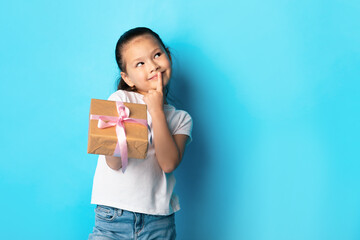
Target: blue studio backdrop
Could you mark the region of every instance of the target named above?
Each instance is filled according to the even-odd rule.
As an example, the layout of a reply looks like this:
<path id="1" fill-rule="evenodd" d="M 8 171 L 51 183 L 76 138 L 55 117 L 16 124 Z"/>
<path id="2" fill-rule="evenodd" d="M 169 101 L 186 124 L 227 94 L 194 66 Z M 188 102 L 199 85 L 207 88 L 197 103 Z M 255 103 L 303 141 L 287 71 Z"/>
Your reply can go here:
<path id="1" fill-rule="evenodd" d="M 360 156 L 359 152 L 360 118 L 360 2 L 355 0 L 253 1 L 203 1 L 73 1 L 15 0 L 0 2 L 0 110 L 0 140 L 1 160 L 0 171 L 1 239 L 86 239 L 94 224 L 94 207 L 90 203 L 92 183 L 97 157 L 86 153 L 90 98 L 106 99 L 115 89 L 115 83 L 119 75 L 114 56 L 115 43 L 124 31 L 137 26 L 147 26 L 157 32 L 172 52 L 174 70 L 170 95 L 178 108 L 187 110 L 193 117 L 193 141 L 186 150 L 183 161 L 175 172 L 177 179 L 176 191 L 179 195 L 182 208 L 176 215 L 178 239 L 315 240 L 360 239 Z"/>

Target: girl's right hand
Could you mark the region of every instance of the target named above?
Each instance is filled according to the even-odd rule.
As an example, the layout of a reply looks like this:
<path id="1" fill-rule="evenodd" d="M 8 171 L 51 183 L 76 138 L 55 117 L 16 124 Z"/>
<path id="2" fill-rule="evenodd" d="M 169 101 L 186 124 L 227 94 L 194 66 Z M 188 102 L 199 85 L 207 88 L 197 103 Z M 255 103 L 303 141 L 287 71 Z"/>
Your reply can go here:
<path id="1" fill-rule="evenodd" d="M 110 156 L 105 156 L 106 162 L 109 167 L 114 170 L 118 170 L 121 169 L 122 165 L 121 159 L 120 157 Z"/>
<path id="2" fill-rule="evenodd" d="M 163 91 L 163 81 L 161 72 L 158 72 L 157 74 L 157 78 L 158 78 L 156 90 L 149 90 L 147 94 L 145 95 L 143 99 L 147 106 L 147 110 L 148 110 L 151 116 L 153 116 L 153 114 L 155 114 L 163 112 L 163 102 L 164 98 Z"/>

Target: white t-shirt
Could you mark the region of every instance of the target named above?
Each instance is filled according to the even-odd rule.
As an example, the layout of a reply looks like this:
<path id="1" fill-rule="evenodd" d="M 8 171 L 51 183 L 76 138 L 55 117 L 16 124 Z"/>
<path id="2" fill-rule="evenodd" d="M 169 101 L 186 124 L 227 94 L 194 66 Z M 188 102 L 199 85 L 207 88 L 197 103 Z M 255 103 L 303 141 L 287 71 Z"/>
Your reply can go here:
<path id="1" fill-rule="evenodd" d="M 173 193 L 174 186 L 176 181 L 173 173 L 167 173 L 163 172 L 159 165 L 155 156 L 155 152 L 154 143 L 149 143 L 146 159 L 139 159 L 129 158 L 128 165 L 124 174 L 121 170 L 113 170 L 107 165 L 104 155 L 99 155 L 98 162 L 94 178 L 91 203 L 113 207 L 134 212 L 156 215 L 170 215 L 180 209 L 179 201 L 177 195 Z M 176 110 L 173 106 L 164 104 L 164 111 L 170 131 L 173 135 L 180 134 L 184 134 L 189 136 L 187 144 L 191 142 L 192 120 L 190 116 L 187 112 L 180 110 Z M 143 100 L 143 95 L 134 92 L 119 90 L 112 94 L 108 100 L 145 104 Z M 151 130 L 148 134 L 152 134 L 152 120 L 148 111 L 147 115 L 148 121 Z"/>

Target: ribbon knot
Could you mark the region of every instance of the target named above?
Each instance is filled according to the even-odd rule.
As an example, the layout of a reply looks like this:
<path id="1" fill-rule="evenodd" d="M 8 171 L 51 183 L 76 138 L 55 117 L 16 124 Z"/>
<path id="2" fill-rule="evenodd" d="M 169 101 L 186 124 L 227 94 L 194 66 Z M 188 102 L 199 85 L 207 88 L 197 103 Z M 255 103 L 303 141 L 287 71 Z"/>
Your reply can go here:
<path id="1" fill-rule="evenodd" d="M 147 121 L 143 119 L 139 119 L 129 118 L 130 111 L 122 102 L 116 101 L 116 108 L 119 116 L 118 117 L 102 115 L 95 115 L 91 114 L 90 117 L 91 120 L 98 120 L 98 128 L 106 128 L 116 126 L 116 132 L 118 141 L 113 156 L 121 157 L 122 165 L 122 172 L 124 173 L 127 167 L 128 163 L 128 155 L 127 148 L 126 135 L 124 123 L 129 122 L 141 124 L 147 127 Z"/>
<path id="2" fill-rule="evenodd" d="M 130 113 L 129 109 L 123 105 L 119 105 L 118 107 L 119 119 L 118 121 L 123 121 L 127 118 L 129 117 L 129 113 Z"/>

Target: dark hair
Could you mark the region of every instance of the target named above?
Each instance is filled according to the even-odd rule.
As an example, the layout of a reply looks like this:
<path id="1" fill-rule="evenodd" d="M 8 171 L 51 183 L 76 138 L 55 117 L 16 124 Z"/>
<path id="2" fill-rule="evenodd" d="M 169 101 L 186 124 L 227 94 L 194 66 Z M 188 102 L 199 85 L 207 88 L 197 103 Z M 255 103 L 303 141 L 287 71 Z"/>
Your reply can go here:
<path id="1" fill-rule="evenodd" d="M 123 59 L 122 52 L 123 48 L 125 45 L 136 37 L 148 34 L 152 36 L 159 41 L 160 44 L 164 49 L 170 58 L 170 53 L 169 51 L 165 46 L 159 35 L 150 29 L 145 27 L 138 27 L 129 30 L 124 33 L 119 39 L 116 45 L 115 52 L 115 56 L 117 64 L 120 70 L 121 71 L 126 72 L 126 64 Z M 121 76 L 120 76 L 117 83 L 117 90 L 137 91 L 135 86 L 131 87 L 123 80 Z M 164 87 L 165 92 L 166 96 L 168 91 L 168 86 Z"/>

